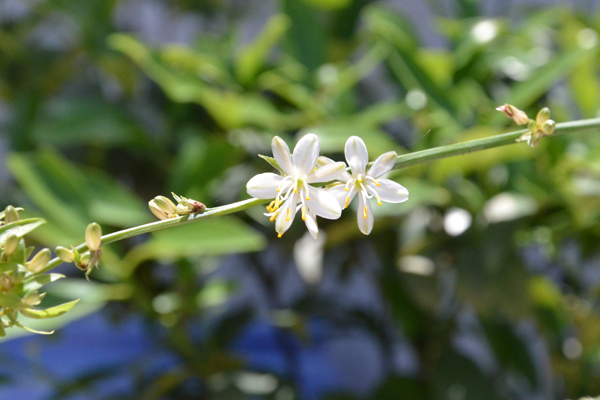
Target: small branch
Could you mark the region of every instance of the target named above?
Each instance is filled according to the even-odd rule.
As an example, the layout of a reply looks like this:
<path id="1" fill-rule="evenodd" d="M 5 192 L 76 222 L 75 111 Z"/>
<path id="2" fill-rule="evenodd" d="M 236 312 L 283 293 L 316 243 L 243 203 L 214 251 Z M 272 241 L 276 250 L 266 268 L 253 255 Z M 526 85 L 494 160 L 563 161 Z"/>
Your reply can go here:
<path id="1" fill-rule="evenodd" d="M 469 153 L 506 145 L 517 144 L 516 140 L 529 130 L 523 129 L 518 131 L 512 132 L 450 145 L 442 146 L 431 149 L 424 150 L 398 156 L 394 169 L 399 169 L 440 159 Z M 550 137 L 568 133 L 580 132 L 600 128 L 600 118 L 591 119 L 557 124 L 555 131 Z"/>
<path id="2" fill-rule="evenodd" d="M 399 169 L 440 159 L 507 145 L 516 144 L 516 140 L 529 130 L 523 129 L 517 131 L 480 139 L 428 149 L 398 156 L 394 169 Z M 134 227 L 102 236 L 102 244 L 107 244 L 142 234 L 156 231 L 162 229 L 239 212 L 249 208 L 267 203 L 270 200 L 256 199 L 249 199 L 219 207 L 207 208 L 203 213 L 191 214 Z M 563 134 L 580 132 L 595 129 L 600 129 L 600 118 L 592 119 L 557 124 L 555 131 L 550 137 Z M 46 272 L 63 263 L 59 258 L 53 258 L 42 272 Z M 88 250 L 85 243 L 78 246 L 77 250 L 82 253 Z"/>

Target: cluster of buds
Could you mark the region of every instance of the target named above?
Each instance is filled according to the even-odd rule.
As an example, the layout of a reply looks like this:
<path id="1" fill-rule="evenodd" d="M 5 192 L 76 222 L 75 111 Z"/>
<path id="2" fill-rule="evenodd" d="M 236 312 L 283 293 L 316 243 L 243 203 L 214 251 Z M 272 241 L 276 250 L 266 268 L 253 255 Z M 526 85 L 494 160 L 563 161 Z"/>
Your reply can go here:
<path id="1" fill-rule="evenodd" d="M 5 329 L 10 327 L 15 326 L 37 333 L 49 333 L 36 331 L 21 325 L 18 319 L 18 313 L 31 318 L 48 318 L 57 316 L 69 310 L 75 303 L 63 305 L 44 310 L 38 310 L 33 307 L 40 304 L 45 294 L 38 291 L 44 284 L 64 276 L 57 274 L 43 275 L 47 271 L 51 256 L 50 249 L 44 249 L 38 252 L 28 261 L 34 247 L 25 247 L 24 235 L 45 222 L 38 218 L 20 220 L 18 212 L 24 209 L 9 206 L 0 213 L 0 337 L 5 336 Z"/>
<path id="2" fill-rule="evenodd" d="M 81 270 L 86 272 L 85 275 L 89 281 L 89 276 L 93 268 L 99 266 L 101 254 L 101 249 L 102 231 L 100 225 L 94 222 L 88 225 L 85 232 L 85 237 L 86 245 L 89 251 L 80 255 L 79 251 L 76 248 L 72 246 L 70 250 L 62 246 L 58 246 L 55 251 L 58 258 L 63 261 L 69 263 L 74 263 Z"/>
<path id="3" fill-rule="evenodd" d="M 514 120 L 519 125 L 527 125 L 528 132 L 522 135 L 517 141 L 518 142 L 526 141 L 530 147 L 535 147 L 542 137 L 551 135 L 554 131 L 556 127 L 556 122 L 550 119 L 550 110 L 546 107 L 541 109 L 538 113 L 535 120 L 529 118 L 525 112 L 509 104 L 505 104 L 505 105 L 498 107 L 497 110 L 503 112 L 508 117 Z"/>
<path id="4" fill-rule="evenodd" d="M 181 196 L 179 196 L 172 192 L 172 197 L 179 203 L 176 205 L 168 198 L 164 196 L 157 196 L 148 202 L 151 212 L 158 218 L 162 220 L 176 217 L 182 215 L 203 212 L 207 207 L 202 203 L 198 201 Z"/>

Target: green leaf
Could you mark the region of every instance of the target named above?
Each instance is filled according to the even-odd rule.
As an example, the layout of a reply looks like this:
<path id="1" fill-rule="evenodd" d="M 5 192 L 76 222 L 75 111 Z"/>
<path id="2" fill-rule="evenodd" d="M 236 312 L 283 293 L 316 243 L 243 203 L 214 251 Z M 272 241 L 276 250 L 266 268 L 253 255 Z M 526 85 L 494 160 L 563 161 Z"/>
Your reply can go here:
<path id="1" fill-rule="evenodd" d="M 279 171 L 283 173 L 283 171 L 274 157 L 272 157 L 261 155 L 259 154 L 258 156 L 266 161 L 273 167 Z"/>
<path id="2" fill-rule="evenodd" d="M 256 75 L 266 60 L 272 48 L 286 32 L 290 25 L 290 20 L 285 14 L 278 14 L 271 17 L 266 26 L 254 42 L 242 50 L 236 61 L 236 75 L 241 83 L 246 84 L 250 82 Z"/>
<path id="3" fill-rule="evenodd" d="M 24 316 L 35 319 L 43 319 L 56 317 L 62 315 L 66 313 L 74 307 L 79 301 L 80 299 L 69 302 L 43 310 L 29 309 L 25 309 L 19 310 Z"/>
<path id="4" fill-rule="evenodd" d="M 20 265 L 14 262 L 8 262 L 6 263 L 0 263 L 0 275 L 1 273 L 10 272 L 15 272 L 18 270 L 19 266 Z"/>
<path id="5" fill-rule="evenodd" d="M 25 219 L 13 222 L 0 226 L 0 246 L 3 246 L 5 241 L 9 235 L 14 235 L 20 238 L 24 236 L 46 222 L 44 219 L 38 218 L 33 218 L 29 219 Z"/>
<path id="6" fill-rule="evenodd" d="M 266 241 L 263 236 L 234 216 L 215 220 L 211 219 L 184 225 L 171 229 L 155 232 L 150 240 L 133 248 L 125 257 L 125 262 L 134 268 L 143 261 L 151 259 L 176 259 L 180 257 L 218 255 L 242 252 L 258 251 L 266 246 Z"/>
<path id="7" fill-rule="evenodd" d="M 40 289 L 44 285 L 48 283 L 54 282 L 60 279 L 65 278 L 65 275 L 60 274 L 56 273 L 49 273 L 51 274 L 38 275 L 24 280 L 23 283 L 25 291 L 34 291 Z"/>
<path id="8" fill-rule="evenodd" d="M 0 293 L 0 307 L 5 307 L 13 309 L 24 309 L 30 307 L 27 303 L 22 302 L 21 298 L 15 295 L 8 293 Z"/>

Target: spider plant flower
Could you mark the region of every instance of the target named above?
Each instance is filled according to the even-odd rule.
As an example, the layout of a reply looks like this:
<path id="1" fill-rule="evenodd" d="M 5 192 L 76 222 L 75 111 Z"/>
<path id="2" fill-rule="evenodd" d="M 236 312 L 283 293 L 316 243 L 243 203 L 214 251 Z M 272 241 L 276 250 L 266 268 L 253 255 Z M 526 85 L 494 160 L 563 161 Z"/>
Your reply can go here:
<path id="1" fill-rule="evenodd" d="M 401 185 L 388 179 L 380 178 L 394 167 L 398 155 L 392 151 L 381 155 L 367 171 L 368 155 L 366 146 L 363 140 L 355 135 L 347 140 L 345 147 L 345 156 L 352 173 L 344 172 L 340 178 L 345 184 L 332 187 L 328 191 L 335 196 L 341 206 L 346 209 L 354 197 L 358 194 L 359 202 L 357 216 L 358 227 L 363 234 L 368 235 L 373 230 L 374 218 L 369 199 L 376 198 L 378 205 L 382 205 L 382 201 L 392 203 L 399 203 L 408 200 L 409 193 L 407 189 Z M 322 162 L 329 162 L 322 158 Z"/>
<path id="2" fill-rule="evenodd" d="M 327 182 L 335 180 L 345 171 L 346 164 L 342 162 L 333 162 L 320 168 L 316 168 L 320 145 L 318 137 L 313 134 L 307 134 L 299 140 L 291 154 L 286 142 L 277 136 L 273 138 L 272 145 L 273 154 L 280 168 L 281 176 L 274 173 L 265 173 L 254 176 L 247 184 L 247 191 L 251 196 L 262 199 L 274 199 L 267 207 L 266 215 L 270 217 L 271 221 L 275 221 L 275 228 L 280 238 L 288 230 L 292 223 L 298 210 L 301 210 L 302 218 L 312 236 L 316 238 L 318 234 L 316 216 L 328 219 L 338 219 L 341 214 L 341 208 L 335 197 L 323 189 L 311 186 L 311 184 Z"/>

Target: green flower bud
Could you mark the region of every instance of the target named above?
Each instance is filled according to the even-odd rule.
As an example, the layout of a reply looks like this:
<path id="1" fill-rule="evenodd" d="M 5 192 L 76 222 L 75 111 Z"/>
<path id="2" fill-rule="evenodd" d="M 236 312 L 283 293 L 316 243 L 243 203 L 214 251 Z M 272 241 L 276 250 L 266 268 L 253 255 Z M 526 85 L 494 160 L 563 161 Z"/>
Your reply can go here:
<path id="1" fill-rule="evenodd" d="M 88 225 L 85 232 L 85 239 L 87 247 L 91 251 L 95 251 L 99 250 L 101 244 L 101 240 L 102 234 L 101 227 L 95 222 Z"/>
<path id="2" fill-rule="evenodd" d="M 530 120 L 527 126 L 528 130 L 532 133 L 530 134 L 534 134 L 538 132 L 539 128 L 535 120 Z"/>
<path id="3" fill-rule="evenodd" d="M 33 273 L 37 273 L 43 270 L 49 262 L 51 257 L 51 253 L 49 249 L 43 249 L 35 255 L 31 261 L 27 265 L 27 269 Z"/>
<path id="4" fill-rule="evenodd" d="M 164 196 L 156 196 L 154 199 L 156 205 L 160 210 L 169 215 L 173 215 L 177 213 L 177 208 L 173 202 L 171 200 Z"/>
<path id="5" fill-rule="evenodd" d="M 161 220 L 169 219 L 169 215 L 161 210 L 157 205 L 154 199 L 148 202 L 150 211 L 158 218 Z"/>
<path id="6" fill-rule="evenodd" d="M 551 135 L 554 131 L 556 127 L 556 125 L 555 121 L 548 119 L 542 126 L 542 131 L 547 135 Z"/>
<path id="7" fill-rule="evenodd" d="M 64 247 L 60 246 L 58 246 L 55 251 L 56 254 L 59 259 L 65 262 L 69 263 L 74 262 L 75 257 L 72 251 Z"/>
<path id="8" fill-rule="evenodd" d="M 91 260 L 91 256 L 90 253 L 83 253 L 85 254 L 81 255 L 80 260 L 78 264 L 78 267 L 83 270 L 86 270 Z"/>
<path id="9" fill-rule="evenodd" d="M 11 205 L 10 205 L 6 207 L 5 212 L 4 221 L 7 223 L 15 222 L 19 220 L 19 214 L 16 208 L 15 208 Z"/>
<path id="10" fill-rule="evenodd" d="M 541 109 L 538 113 L 536 117 L 536 121 L 538 125 L 539 126 L 543 126 L 543 125 L 550 117 L 550 109 L 546 107 Z"/>
<path id="11" fill-rule="evenodd" d="M 16 235 L 12 234 L 10 235 L 9 235 L 5 241 L 4 246 L 4 253 L 7 255 L 11 255 L 17 248 L 19 242 L 19 238 Z"/>
<path id="12" fill-rule="evenodd" d="M 41 296 L 36 292 L 28 294 L 24 299 L 23 297 L 23 302 L 31 306 L 34 306 L 40 304 L 41 300 Z"/>
<path id="13" fill-rule="evenodd" d="M 0 291 L 9 291 L 13 286 L 12 282 L 9 276 L 5 275 L 0 275 Z"/>

